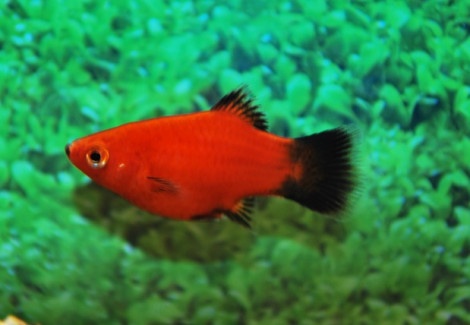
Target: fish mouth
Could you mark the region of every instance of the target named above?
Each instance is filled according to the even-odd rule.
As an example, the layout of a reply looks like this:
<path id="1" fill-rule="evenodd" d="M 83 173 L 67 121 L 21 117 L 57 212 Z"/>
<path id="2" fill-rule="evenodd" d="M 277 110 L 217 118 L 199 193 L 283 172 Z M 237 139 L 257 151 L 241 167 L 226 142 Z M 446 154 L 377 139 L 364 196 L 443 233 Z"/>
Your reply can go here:
<path id="1" fill-rule="evenodd" d="M 68 157 L 70 156 L 70 144 L 67 144 L 65 147 L 65 152 Z"/>

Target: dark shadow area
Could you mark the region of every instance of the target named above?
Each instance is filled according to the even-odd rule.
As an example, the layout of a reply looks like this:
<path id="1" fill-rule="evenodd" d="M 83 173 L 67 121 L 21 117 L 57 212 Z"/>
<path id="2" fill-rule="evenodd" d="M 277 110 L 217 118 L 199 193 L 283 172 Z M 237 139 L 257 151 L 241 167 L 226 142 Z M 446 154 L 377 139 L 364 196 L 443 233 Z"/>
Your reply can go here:
<path id="1" fill-rule="evenodd" d="M 132 245 L 141 249 L 150 255 L 160 258 L 176 260 L 188 260 L 202 262 L 206 262 L 229 259 L 233 258 L 238 253 L 248 251 L 255 238 L 255 233 L 227 220 L 201 221 L 182 221 L 163 218 L 146 212 L 134 206 L 116 194 L 94 183 L 91 183 L 83 187 L 77 188 L 74 193 L 74 203 L 81 214 L 110 233 L 121 237 Z"/>
<path id="2" fill-rule="evenodd" d="M 257 198 L 255 208 L 252 214 L 253 222 L 251 231 L 225 218 L 212 221 L 183 221 L 164 218 L 148 213 L 134 206 L 116 194 L 94 183 L 75 189 L 73 201 L 80 214 L 106 230 L 111 234 L 119 236 L 135 247 L 140 248 L 149 255 L 159 258 L 175 260 L 186 260 L 200 262 L 207 262 L 234 259 L 238 254 L 246 255 L 257 238 L 264 235 L 289 238 L 302 244 L 323 252 L 328 244 L 340 241 L 346 237 L 345 224 L 340 220 L 316 214 L 305 208 L 293 202 L 278 198 Z"/>

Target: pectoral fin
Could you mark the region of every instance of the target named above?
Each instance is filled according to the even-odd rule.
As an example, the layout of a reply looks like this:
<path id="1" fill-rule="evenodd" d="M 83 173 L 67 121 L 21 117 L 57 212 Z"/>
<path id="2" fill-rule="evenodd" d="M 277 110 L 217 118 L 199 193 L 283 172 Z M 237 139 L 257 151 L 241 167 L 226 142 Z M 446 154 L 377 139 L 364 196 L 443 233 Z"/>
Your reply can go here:
<path id="1" fill-rule="evenodd" d="M 163 192 L 167 193 L 174 194 L 178 193 L 178 187 L 169 180 L 164 178 L 149 176 L 146 177 L 151 181 L 152 181 L 151 186 L 152 191 L 157 192 Z"/>

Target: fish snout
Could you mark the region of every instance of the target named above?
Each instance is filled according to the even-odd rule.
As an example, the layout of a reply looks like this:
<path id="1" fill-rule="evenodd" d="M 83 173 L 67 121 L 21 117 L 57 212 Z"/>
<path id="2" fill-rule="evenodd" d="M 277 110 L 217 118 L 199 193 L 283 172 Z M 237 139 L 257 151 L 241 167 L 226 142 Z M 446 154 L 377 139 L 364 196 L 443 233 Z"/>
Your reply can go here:
<path id="1" fill-rule="evenodd" d="M 67 144 L 65 147 L 65 152 L 68 157 L 70 156 L 70 144 Z"/>

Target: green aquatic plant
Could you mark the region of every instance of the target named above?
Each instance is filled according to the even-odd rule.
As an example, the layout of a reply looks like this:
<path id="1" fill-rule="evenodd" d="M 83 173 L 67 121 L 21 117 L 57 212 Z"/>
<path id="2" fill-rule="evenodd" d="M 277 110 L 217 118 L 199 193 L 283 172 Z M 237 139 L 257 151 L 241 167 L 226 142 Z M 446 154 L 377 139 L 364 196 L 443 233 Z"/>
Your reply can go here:
<path id="1" fill-rule="evenodd" d="M 193 323 L 198 324 L 469 324 L 470 286 L 470 204 L 469 75 L 470 54 L 468 1 L 262 1 L 250 4 L 235 0 L 220 5 L 209 1 L 99 1 L 48 2 L 9 0 L 0 5 L 0 206 L 0 318 L 13 313 L 34 324 L 125 324 Z M 287 136 L 300 136 L 353 121 L 362 130 L 363 148 L 359 162 L 363 170 L 363 186 L 347 218 L 322 217 L 281 199 L 258 200 L 253 234 L 230 223 L 180 223 L 150 216 L 94 188 L 82 188 L 88 181 L 69 164 L 62 150 L 66 142 L 86 134 L 134 120 L 207 109 L 223 94 L 246 83 L 266 114 L 272 132 Z"/>

